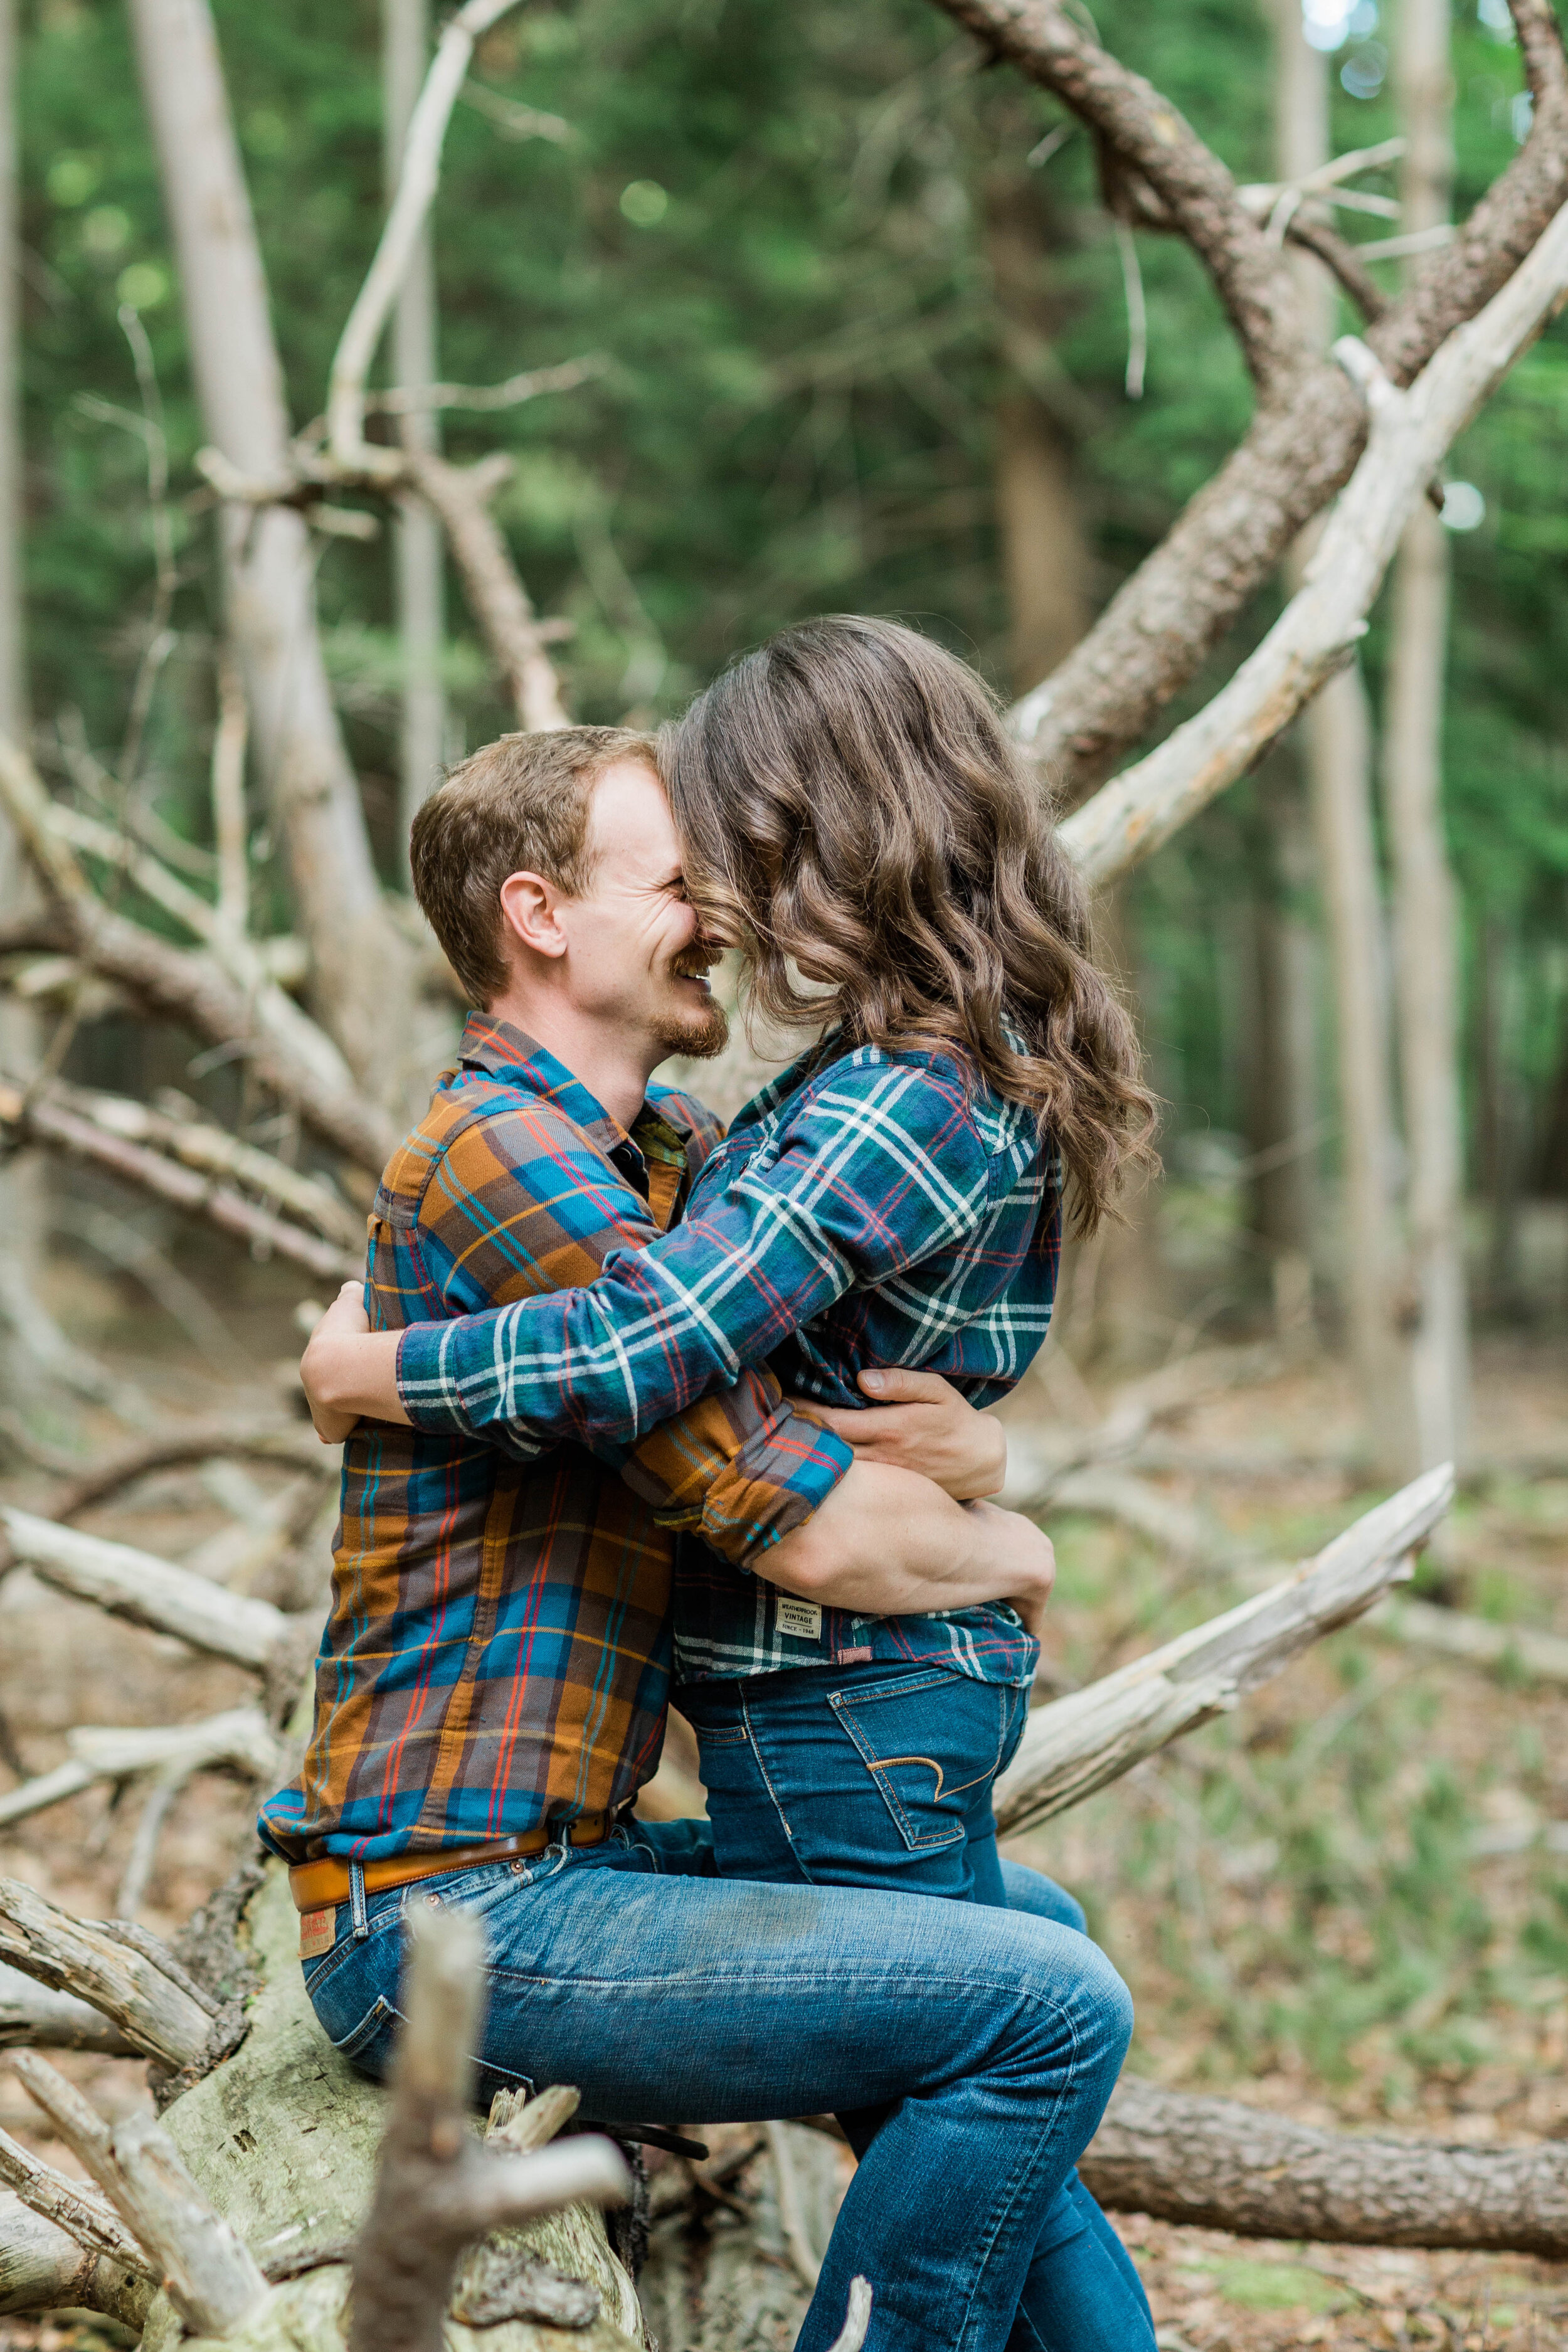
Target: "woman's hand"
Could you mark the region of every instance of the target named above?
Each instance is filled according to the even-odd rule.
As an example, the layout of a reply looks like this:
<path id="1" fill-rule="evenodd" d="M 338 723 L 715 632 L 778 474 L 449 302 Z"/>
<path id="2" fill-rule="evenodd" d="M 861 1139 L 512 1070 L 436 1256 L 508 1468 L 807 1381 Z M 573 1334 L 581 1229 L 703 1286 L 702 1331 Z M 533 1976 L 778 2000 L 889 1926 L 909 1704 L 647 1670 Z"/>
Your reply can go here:
<path id="1" fill-rule="evenodd" d="M 832 1410 L 808 1399 L 795 1400 L 799 1409 L 839 1436 L 861 1460 L 914 1471 L 932 1480 L 955 1500 L 968 1502 L 997 1494 L 1005 1481 L 1007 1454 L 1005 1430 L 993 1416 L 975 1408 L 941 1375 L 897 1368 L 863 1370 L 858 1384 L 875 1402 L 866 1410 Z"/>
<path id="2" fill-rule="evenodd" d="M 317 1324 L 301 1359 L 300 1376 L 317 1434 L 325 1444 L 341 1444 L 363 1418 L 406 1423 L 396 1389 L 396 1332 L 373 1332 L 363 1302 L 363 1282 L 345 1280 L 336 1298 Z"/>

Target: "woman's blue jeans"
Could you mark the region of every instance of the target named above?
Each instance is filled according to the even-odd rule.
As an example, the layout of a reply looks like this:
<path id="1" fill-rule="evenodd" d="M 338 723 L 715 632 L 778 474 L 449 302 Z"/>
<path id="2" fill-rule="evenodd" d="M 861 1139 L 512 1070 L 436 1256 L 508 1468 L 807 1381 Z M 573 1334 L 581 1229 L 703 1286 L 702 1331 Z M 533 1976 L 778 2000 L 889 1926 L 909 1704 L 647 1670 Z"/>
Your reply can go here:
<path id="1" fill-rule="evenodd" d="M 608 2122 L 741 2121 L 882 2106 L 890 2110 L 851 2179 L 796 2352 L 826 2352 L 842 2326 L 851 2279 L 863 2273 L 873 2284 L 875 2352 L 998 2352 L 1057 2339 L 1014 2331 L 1044 2228 L 1101 2116 L 1132 2031 L 1131 2000 L 1110 1964 L 1084 1936 L 1049 1916 L 860 1889 L 719 1879 L 707 1822 L 623 1825 L 605 1843 L 447 1875 L 371 1898 L 358 1932 L 348 1903 L 335 1913 L 333 1948 L 306 1967 L 306 1983 L 324 2030 L 343 2053 L 375 2074 L 384 2072 L 398 2028 L 404 1913 L 420 1903 L 459 1907 L 478 1920 L 487 1941 L 489 2004 L 479 2048 L 481 2094 L 525 2081 L 579 2084 L 585 2114 Z"/>
<path id="2" fill-rule="evenodd" d="M 780 1883 L 891 1887 L 1029 1913 L 1082 1933 L 1085 1915 L 1071 1895 L 1040 1874 L 998 1859 L 991 1795 L 994 1776 L 1011 1759 L 1026 1718 L 1027 1693 L 933 1666 L 900 1667 L 877 1663 L 826 1672 L 817 1668 L 686 1686 L 678 1701 L 698 1736 L 718 1867 L 724 1876 Z M 1155 2332 L 1145 2293 L 1121 2240 L 1074 2172 L 1045 2217 L 1009 2344 L 1014 2352 L 1152 2352 Z M 840 2114 L 850 2144 L 863 2158 L 887 2116 L 885 2108 Z"/>

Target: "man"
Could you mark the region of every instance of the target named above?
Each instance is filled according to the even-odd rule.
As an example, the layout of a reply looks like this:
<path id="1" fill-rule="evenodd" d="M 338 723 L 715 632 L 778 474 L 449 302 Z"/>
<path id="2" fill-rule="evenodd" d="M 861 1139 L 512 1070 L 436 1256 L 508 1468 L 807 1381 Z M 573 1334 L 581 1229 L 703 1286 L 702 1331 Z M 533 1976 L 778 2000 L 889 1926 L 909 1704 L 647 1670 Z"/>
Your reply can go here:
<path id="1" fill-rule="evenodd" d="M 1131 2029 L 1125 1991 L 1092 1946 L 1048 1921 L 865 1892 L 717 1882 L 700 1824 L 629 1825 L 617 1817 L 656 1765 L 668 1686 L 672 1529 L 689 1530 L 739 1567 L 765 1557 L 770 1580 L 828 1604 L 893 1614 L 1049 1590 L 1049 1547 L 1013 1515 L 957 1504 L 908 1468 L 868 1460 L 793 1412 L 768 1374 L 752 1374 L 639 1441 L 612 1475 L 572 1446 L 528 1465 L 464 1440 L 366 1424 L 349 1442 L 333 1608 L 320 1662 L 316 1727 L 300 1778 L 263 1809 L 262 1833 L 292 1862 L 310 1997 L 337 2046 L 378 2071 L 394 2039 L 403 1908 L 431 1898 L 476 1911 L 485 1928 L 491 1983 L 482 2057 L 487 2081 L 572 2080 L 595 2116 L 746 2117 L 885 2105 L 893 2111 L 857 2172 L 800 2344 L 810 2352 L 832 2340 L 856 2269 L 874 2281 L 880 2347 L 1005 2345 L 1047 2210 L 1110 2093 Z M 507 740 L 475 756 L 421 814 L 413 846 L 419 898 L 473 1001 L 461 1066 L 387 1170 L 372 1217 L 370 1307 L 384 1328 L 589 1280 L 610 1249 L 639 1246 L 678 1214 L 716 1132 L 696 1104 L 647 1084 L 667 1053 L 714 1050 L 723 1033 L 703 974 L 715 958 L 682 888 L 679 848 L 648 743 L 612 730 Z"/>

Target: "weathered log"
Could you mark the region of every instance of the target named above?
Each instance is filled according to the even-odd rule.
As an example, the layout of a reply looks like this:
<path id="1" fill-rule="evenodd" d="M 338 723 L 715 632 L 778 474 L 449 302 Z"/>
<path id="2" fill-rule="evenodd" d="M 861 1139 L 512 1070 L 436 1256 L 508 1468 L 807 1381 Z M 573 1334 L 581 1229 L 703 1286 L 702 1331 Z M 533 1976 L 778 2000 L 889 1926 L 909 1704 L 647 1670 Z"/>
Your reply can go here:
<path id="1" fill-rule="evenodd" d="M 1560 2261 L 1568 2256 L 1568 2149 L 1557 2143 L 1499 2148 L 1355 2135 L 1311 2127 L 1230 2101 L 1161 2089 L 1147 2083 L 1124 2078 L 1079 2169 L 1093 2194 L 1110 2210 L 1144 2212 L 1169 2221 L 1269 2238 L 1415 2247 L 1505 2251 Z"/>
<path id="2" fill-rule="evenodd" d="M 138 2334 L 144 2325 L 153 2301 L 153 2286 L 146 2278 L 89 2252 L 58 2225 L 30 2210 L 12 2192 L 0 2189 L 0 2315 L 70 2309 L 102 2312 Z"/>
<path id="3" fill-rule="evenodd" d="M 1015 1832 L 1068 1808 L 1179 1735 L 1229 1707 L 1326 1633 L 1359 1616 L 1410 1570 L 1411 1553 L 1447 1511 L 1455 1489 L 1451 1465 L 1426 1474 L 1360 1519 L 1295 1575 L 1095 1684 L 1035 1711 L 1013 1764 L 997 1784 L 996 1817 L 1003 1832 Z"/>
<path id="4" fill-rule="evenodd" d="M 205 2063 L 212 2043 L 213 2013 L 153 1958 L 103 1924 L 78 1920 L 15 1879 L 0 1879 L 0 1959 L 49 1986 L 81 1998 L 112 2020 L 138 2050 L 176 2071 Z M 24 2054 L 11 2060 L 18 2073 L 30 2074 L 35 2063 Z M 156 1949 L 153 1938 L 138 1938 Z"/>

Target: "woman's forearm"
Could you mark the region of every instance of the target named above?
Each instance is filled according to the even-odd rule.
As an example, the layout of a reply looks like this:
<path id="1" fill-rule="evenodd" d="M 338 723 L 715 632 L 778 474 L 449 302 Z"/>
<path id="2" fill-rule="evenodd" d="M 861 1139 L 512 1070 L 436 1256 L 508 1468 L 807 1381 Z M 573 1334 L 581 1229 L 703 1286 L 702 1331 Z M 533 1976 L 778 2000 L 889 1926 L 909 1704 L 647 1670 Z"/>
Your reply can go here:
<path id="1" fill-rule="evenodd" d="M 812 1517 L 753 1562 L 772 1583 L 827 1605 L 875 1616 L 911 1614 L 1010 1600 L 1034 1631 L 1054 1581 L 1054 1555 L 1048 1538 L 1027 1519 L 984 1503 L 959 1504 L 918 1473 L 857 1460 Z"/>

